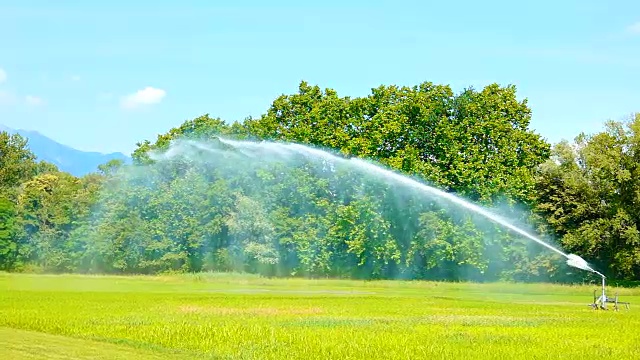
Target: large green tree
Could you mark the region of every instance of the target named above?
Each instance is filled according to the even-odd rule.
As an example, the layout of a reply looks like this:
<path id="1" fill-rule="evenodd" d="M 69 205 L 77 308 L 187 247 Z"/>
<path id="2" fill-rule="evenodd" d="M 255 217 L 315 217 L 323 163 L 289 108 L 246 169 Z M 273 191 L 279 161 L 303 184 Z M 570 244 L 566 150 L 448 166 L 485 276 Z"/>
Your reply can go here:
<path id="1" fill-rule="evenodd" d="M 38 170 L 35 155 L 27 148 L 28 140 L 17 134 L 10 134 L 5 131 L 0 131 L 0 193 L 4 194 L 10 198 L 15 200 L 16 190 L 22 182 L 27 180 L 36 174 Z"/>
<path id="2" fill-rule="evenodd" d="M 18 236 L 20 230 L 19 223 L 21 219 L 18 213 L 17 201 L 23 185 L 36 175 L 58 170 L 54 165 L 44 162 L 37 162 L 34 154 L 28 149 L 28 140 L 17 134 L 10 134 L 5 131 L 0 131 L 0 269 L 12 270 L 23 264 L 19 256 L 20 242 Z"/>
<path id="3" fill-rule="evenodd" d="M 345 153 L 377 160 L 393 168 L 419 176 L 439 186 L 475 200 L 490 203 L 498 198 L 507 198 L 528 203 L 532 201 L 534 183 L 533 170 L 549 157 L 550 146 L 529 128 L 531 113 L 525 100 L 518 100 L 514 86 L 503 87 L 493 84 L 479 91 L 469 88 L 456 96 L 448 86 L 425 83 L 412 87 L 383 86 L 373 89 L 371 95 L 363 98 L 340 98 L 333 89 L 321 90 L 302 81 L 297 94 L 282 96 L 275 100 L 264 117 L 245 122 L 248 132 L 260 138 L 301 142 L 339 150 Z"/>
<path id="4" fill-rule="evenodd" d="M 640 236 L 638 221 L 640 214 L 640 113 L 627 121 L 607 121 L 604 131 L 591 135 L 582 134 L 576 138 L 574 143 L 563 141 L 554 147 L 552 157 L 541 168 L 537 182 L 538 202 L 537 211 L 546 220 L 550 232 L 560 238 L 562 243 L 567 250 L 578 253 L 593 261 L 599 269 L 614 277 L 631 279 L 640 275 Z"/>
<path id="5" fill-rule="evenodd" d="M 83 249 L 77 249 L 74 244 L 67 241 L 69 234 L 73 228 L 77 212 L 82 211 L 81 202 L 78 198 L 78 193 L 82 185 L 81 181 L 69 174 L 60 172 L 37 175 L 24 183 L 18 198 L 17 209 L 20 219 L 22 245 L 21 252 L 26 258 L 35 260 L 37 264 L 48 270 L 73 270 L 73 263 Z"/>

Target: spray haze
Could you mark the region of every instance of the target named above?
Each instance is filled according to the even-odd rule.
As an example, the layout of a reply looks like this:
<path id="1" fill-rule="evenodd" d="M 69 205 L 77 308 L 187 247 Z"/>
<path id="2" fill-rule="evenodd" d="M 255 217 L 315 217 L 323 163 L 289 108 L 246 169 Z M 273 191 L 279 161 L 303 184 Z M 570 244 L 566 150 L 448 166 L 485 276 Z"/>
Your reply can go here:
<path id="1" fill-rule="evenodd" d="M 535 243 L 565 258 L 567 265 L 596 273 L 580 256 L 566 253 L 485 208 L 364 159 L 342 157 L 320 149 L 293 143 L 243 141 L 218 138 L 209 141 L 176 140 L 166 150 L 149 153 L 152 164 L 125 168 L 112 182 L 111 191 L 103 194 L 104 210 L 95 215 L 93 230 L 125 225 L 125 218 L 140 228 L 126 240 L 129 247 L 136 242 L 154 244 L 155 253 L 139 253 L 130 263 L 138 262 L 152 268 L 171 261 L 198 269 L 226 269 L 275 272 L 285 274 L 313 274 L 336 275 L 372 273 L 384 277 L 426 277 L 434 275 L 457 278 L 466 270 L 484 274 L 503 250 L 500 243 L 489 244 L 486 239 L 499 239 L 499 229 L 493 230 L 486 224 L 478 224 L 477 217 Z M 93 234 L 104 240 L 103 246 L 113 246 L 113 234 Z M 131 192 L 144 199 L 144 203 L 131 200 Z M 502 254 L 504 262 L 514 261 Z M 468 223 L 473 217 L 475 225 Z"/>
<path id="2" fill-rule="evenodd" d="M 357 158 L 346 159 L 340 158 L 327 152 L 298 144 L 281 144 L 283 148 L 290 147 L 293 151 L 331 161 L 336 161 L 347 162 L 369 174 L 375 174 L 389 181 L 397 182 L 420 191 L 426 192 L 433 195 L 438 199 L 444 199 L 483 216 L 490 220 L 523 236 L 565 257 L 568 265 L 584 270 L 599 273 L 590 267 L 586 261 L 577 255 L 573 254 L 568 254 L 527 232 L 513 225 L 499 216 L 481 207 L 452 194 L 427 185 L 367 161 Z M 221 138 L 221 141 L 235 147 L 241 148 L 246 144 L 251 144 L 246 148 L 259 149 L 259 144 L 248 142 L 228 141 Z M 268 146 L 277 148 L 279 144 L 271 143 L 262 143 Z"/>

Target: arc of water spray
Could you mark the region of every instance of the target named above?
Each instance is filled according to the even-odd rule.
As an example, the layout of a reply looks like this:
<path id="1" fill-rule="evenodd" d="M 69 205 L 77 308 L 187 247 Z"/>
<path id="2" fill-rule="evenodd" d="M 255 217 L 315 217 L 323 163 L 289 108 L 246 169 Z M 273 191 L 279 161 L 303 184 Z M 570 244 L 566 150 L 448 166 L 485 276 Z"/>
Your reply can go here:
<path id="1" fill-rule="evenodd" d="M 567 259 L 567 264 L 571 266 L 596 273 L 604 277 L 603 275 L 591 267 L 586 261 L 576 254 L 568 254 L 506 221 L 498 216 L 479 206 L 454 195 L 422 183 L 389 170 L 381 168 L 372 164 L 359 159 L 354 159 L 350 160 L 371 171 L 377 172 L 381 175 L 392 178 L 397 181 L 404 184 L 433 194 L 443 198 L 483 216 L 488 219 L 505 227 L 547 248 L 563 256 Z"/>
<path id="2" fill-rule="evenodd" d="M 331 161 L 351 164 L 366 172 L 373 173 L 383 177 L 413 188 L 435 195 L 476 213 L 521 235 L 561 255 L 567 259 L 566 262 L 570 266 L 595 273 L 604 278 L 605 276 L 591 267 L 586 260 L 575 254 L 568 254 L 506 221 L 490 211 L 450 193 L 446 192 L 390 170 L 384 168 L 358 158 L 345 159 L 337 156 L 325 151 L 295 143 L 274 143 L 237 141 L 219 138 L 220 141 L 235 148 L 243 148 L 247 150 L 253 149 L 258 150 L 265 147 L 274 147 L 278 150 L 288 149 L 301 155 L 316 157 Z"/>

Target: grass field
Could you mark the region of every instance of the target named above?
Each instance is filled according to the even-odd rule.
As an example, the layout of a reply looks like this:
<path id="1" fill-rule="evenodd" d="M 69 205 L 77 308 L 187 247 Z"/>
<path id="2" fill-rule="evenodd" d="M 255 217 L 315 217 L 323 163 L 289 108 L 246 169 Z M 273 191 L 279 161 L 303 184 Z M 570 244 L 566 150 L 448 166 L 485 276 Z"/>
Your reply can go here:
<path id="1" fill-rule="evenodd" d="M 371 359 L 409 359 L 428 358 L 465 359 L 583 359 L 598 357 L 621 359 L 637 358 L 640 341 L 640 289 L 607 289 L 611 292 L 618 290 L 623 300 L 632 302 L 631 311 L 595 311 L 587 307 L 596 286 L 562 286 L 543 284 L 485 284 L 379 281 L 371 282 L 332 280 L 268 279 L 245 275 L 215 274 L 145 277 L 0 274 L 0 359 Z"/>

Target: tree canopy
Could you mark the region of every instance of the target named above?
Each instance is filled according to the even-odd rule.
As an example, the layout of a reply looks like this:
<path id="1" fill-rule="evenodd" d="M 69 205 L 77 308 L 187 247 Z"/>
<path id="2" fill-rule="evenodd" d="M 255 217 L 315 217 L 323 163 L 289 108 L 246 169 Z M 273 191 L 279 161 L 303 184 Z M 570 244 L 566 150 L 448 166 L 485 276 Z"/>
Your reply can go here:
<path id="1" fill-rule="evenodd" d="M 636 221 L 640 214 L 638 174 L 640 115 L 625 122 L 608 122 L 605 131 L 552 145 L 530 129 L 531 111 L 526 101 L 517 99 L 515 86 L 490 85 L 480 90 L 469 88 L 457 94 L 448 86 L 426 82 L 412 87 L 379 86 L 367 96 L 355 98 L 338 96 L 336 91 L 301 82 L 297 93 L 277 97 L 262 116 L 231 123 L 207 114 L 185 122 L 152 140 L 140 141 L 133 153 L 134 163 L 108 162 L 81 179 L 57 170 L 54 166 L 36 161 L 23 138 L 0 132 L 0 269 L 19 271 L 138 273 L 217 271 L 245 271 L 278 276 L 326 276 L 368 278 L 408 278 L 461 280 L 490 280 L 501 279 L 569 281 L 589 275 L 568 269 L 556 255 L 462 209 L 440 203 L 436 199 L 354 168 L 345 161 L 306 158 L 300 154 L 281 155 L 285 148 L 254 144 L 253 150 L 236 148 L 224 139 L 301 143 L 349 156 L 376 161 L 393 170 L 484 205 L 593 262 L 597 268 L 620 279 L 634 279 L 640 274 L 640 238 Z"/>
<path id="2" fill-rule="evenodd" d="M 551 158 L 540 167 L 537 184 L 538 198 L 536 209 L 546 220 L 552 232 L 562 239 L 563 246 L 569 250 L 590 257 L 597 266 L 606 269 L 615 277 L 633 279 L 640 275 L 640 234 L 638 230 L 638 221 L 640 212 L 640 113 L 627 121 L 607 122 L 604 131 L 593 135 L 580 134 L 573 143 L 563 141 L 554 147 Z"/>

